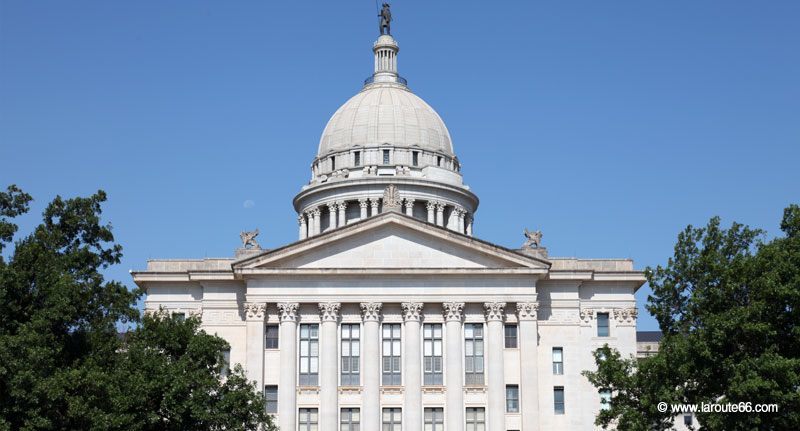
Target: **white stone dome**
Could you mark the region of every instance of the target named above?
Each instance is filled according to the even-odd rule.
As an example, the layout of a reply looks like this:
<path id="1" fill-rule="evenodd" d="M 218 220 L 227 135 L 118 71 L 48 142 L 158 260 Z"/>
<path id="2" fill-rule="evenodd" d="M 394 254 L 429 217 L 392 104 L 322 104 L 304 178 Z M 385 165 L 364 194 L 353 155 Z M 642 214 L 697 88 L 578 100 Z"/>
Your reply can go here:
<path id="1" fill-rule="evenodd" d="M 450 136 L 445 124 L 435 110 L 404 86 L 392 83 L 374 83 L 367 86 L 341 106 L 333 115 L 326 125 L 321 137 L 318 150 L 318 157 L 323 157 L 327 154 L 359 147 L 377 146 L 387 144 L 397 147 L 406 147 L 438 152 L 453 157 L 454 153 Z"/>

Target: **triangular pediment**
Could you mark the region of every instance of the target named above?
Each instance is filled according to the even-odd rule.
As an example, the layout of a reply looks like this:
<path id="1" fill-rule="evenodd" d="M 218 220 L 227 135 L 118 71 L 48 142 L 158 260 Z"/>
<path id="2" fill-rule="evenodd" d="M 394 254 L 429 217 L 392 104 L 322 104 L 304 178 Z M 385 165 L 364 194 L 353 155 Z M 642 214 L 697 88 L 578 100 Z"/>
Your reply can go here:
<path id="1" fill-rule="evenodd" d="M 550 265 L 547 261 L 519 254 L 507 249 L 397 213 L 385 213 L 366 220 L 242 260 L 234 264 L 234 269 L 342 269 L 363 268 L 408 269 L 492 269 L 515 268 L 546 271 Z"/>

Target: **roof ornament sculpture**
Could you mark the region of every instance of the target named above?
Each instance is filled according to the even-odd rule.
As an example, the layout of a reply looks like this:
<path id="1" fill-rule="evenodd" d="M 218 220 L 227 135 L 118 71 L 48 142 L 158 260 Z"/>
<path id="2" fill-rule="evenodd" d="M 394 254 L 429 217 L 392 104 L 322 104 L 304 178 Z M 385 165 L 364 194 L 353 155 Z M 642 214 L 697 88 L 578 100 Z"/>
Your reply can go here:
<path id="1" fill-rule="evenodd" d="M 401 211 L 402 200 L 399 195 L 399 190 L 397 186 L 392 183 L 385 188 L 384 192 L 383 201 L 383 205 L 384 211 Z"/>
<path id="2" fill-rule="evenodd" d="M 529 248 L 527 249 L 535 248 L 537 249 L 541 247 L 541 242 L 543 234 L 540 230 L 537 230 L 532 232 L 525 228 L 523 233 L 526 239 L 523 248 Z"/>
<path id="3" fill-rule="evenodd" d="M 385 2 L 382 4 L 382 8 L 379 15 L 379 31 L 381 35 L 390 35 L 390 24 L 392 20 L 390 8 L 390 4 Z"/>
<path id="4" fill-rule="evenodd" d="M 240 232 L 240 238 L 242 242 L 242 249 L 253 249 L 257 250 L 262 249 L 258 243 L 255 238 L 259 235 L 259 230 L 257 229 L 253 231 L 244 231 Z"/>

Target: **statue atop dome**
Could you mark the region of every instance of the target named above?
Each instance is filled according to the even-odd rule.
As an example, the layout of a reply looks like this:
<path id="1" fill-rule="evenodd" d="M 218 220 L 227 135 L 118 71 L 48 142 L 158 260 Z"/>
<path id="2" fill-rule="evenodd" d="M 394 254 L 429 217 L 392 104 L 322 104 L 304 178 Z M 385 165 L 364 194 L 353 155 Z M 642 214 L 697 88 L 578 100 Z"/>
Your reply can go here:
<path id="1" fill-rule="evenodd" d="M 379 31 L 381 35 L 390 35 L 390 24 L 392 20 L 390 6 L 388 3 L 383 3 L 382 8 L 379 15 Z"/>

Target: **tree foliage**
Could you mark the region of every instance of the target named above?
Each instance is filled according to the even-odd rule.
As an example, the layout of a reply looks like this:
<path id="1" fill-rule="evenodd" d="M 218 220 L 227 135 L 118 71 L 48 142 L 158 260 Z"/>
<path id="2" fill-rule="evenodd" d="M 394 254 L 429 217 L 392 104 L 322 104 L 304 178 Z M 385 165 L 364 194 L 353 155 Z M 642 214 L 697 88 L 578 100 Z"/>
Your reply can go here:
<path id="1" fill-rule="evenodd" d="M 116 331 L 119 322 L 139 322 L 139 313 L 135 306 L 142 292 L 129 290 L 119 282 L 104 280 L 103 271 L 121 260 L 122 247 L 115 243 L 110 224 L 103 224 L 101 204 L 106 200 L 105 192 L 99 191 L 90 197 L 67 199 L 56 197 L 43 211 L 43 221 L 28 235 L 17 241 L 7 262 L 0 257 L 0 429 L 78 429 L 85 430 L 133 428 L 144 429 L 167 429 L 164 424 L 188 424 L 191 429 L 256 429 L 259 422 L 266 423 L 260 397 L 238 371 L 223 382 L 219 379 L 219 361 L 225 341 L 197 331 L 197 321 L 180 322 L 146 319 L 131 337 L 132 345 L 123 345 Z M 14 185 L 0 193 L 0 250 L 10 243 L 17 228 L 12 219 L 28 211 L 30 197 Z M 192 405 L 161 393 L 130 391 L 134 386 L 157 387 L 165 379 L 174 384 L 173 389 L 196 389 L 183 395 L 199 401 Z M 141 406 L 170 402 L 183 407 L 157 409 L 147 417 L 140 415 Z M 171 343 L 185 346 L 182 355 L 165 350 Z M 190 377 L 197 386 L 182 387 L 175 384 Z M 224 411 L 231 417 L 227 423 L 216 420 Z M 142 364 L 148 372 L 137 372 L 128 368 Z M 140 358 L 132 355 L 145 350 L 149 355 Z M 198 369 L 188 369 L 188 364 L 202 364 Z M 150 426 L 154 414 L 159 427 Z"/>
<path id="2" fill-rule="evenodd" d="M 596 424 L 605 426 L 616 423 L 622 430 L 668 429 L 672 414 L 657 412 L 657 402 L 688 404 L 778 404 L 778 413 L 744 413 L 698 412 L 696 416 L 703 427 L 711 430 L 800 429 L 800 207 L 792 205 L 785 209 L 781 227 L 785 235 L 764 243 L 761 231 L 735 223 L 728 229 L 721 228 L 719 218 L 714 218 L 703 228 L 688 227 L 679 235 L 674 254 L 664 267 L 648 268 L 647 277 L 653 292 L 648 299 L 648 309 L 656 318 L 664 335 L 658 355 L 638 361 L 625 358 L 607 348 L 595 354 L 598 371 L 584 373 L 595 386 L 612 389 L 614 397 L 610 409 L 600 413 Z"/>

